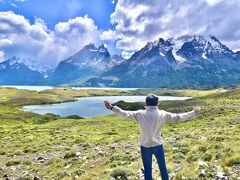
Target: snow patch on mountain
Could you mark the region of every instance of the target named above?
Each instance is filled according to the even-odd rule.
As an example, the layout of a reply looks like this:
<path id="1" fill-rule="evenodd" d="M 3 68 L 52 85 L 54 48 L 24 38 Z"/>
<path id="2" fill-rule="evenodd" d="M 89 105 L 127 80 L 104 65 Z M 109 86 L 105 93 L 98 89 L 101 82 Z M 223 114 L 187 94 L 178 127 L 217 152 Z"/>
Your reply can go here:
<path id="1" fill-rule="evenodd" d="M 0 63 L 0 70 L 6 69 L 7 68 L 16 69 L 20 69 L 21 66 L 25 66 L 31 70 L 34 71 L 38 72 L 42 74 L 46 77 L 47 77 L 47 74 L 50 69 L 50 67 L 44 66 L 40 66 L 37 64 L 32 62 L 28 59 L 21 58 L 15 57 L 13 57 Z"/>

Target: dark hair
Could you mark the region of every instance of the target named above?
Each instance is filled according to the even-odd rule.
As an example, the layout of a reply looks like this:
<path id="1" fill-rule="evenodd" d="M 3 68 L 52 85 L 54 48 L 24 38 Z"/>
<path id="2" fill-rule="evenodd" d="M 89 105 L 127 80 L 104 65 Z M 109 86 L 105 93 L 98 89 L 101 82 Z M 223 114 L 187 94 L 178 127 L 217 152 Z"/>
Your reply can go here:
<path id="1" fill-rule="evenodd" d="M 146 98 L 146 105 L 149 106 L 157 106 L 158 102 L 158 97 L 154 94 L 150 93 L 152 94 L 148 94 Z"/>

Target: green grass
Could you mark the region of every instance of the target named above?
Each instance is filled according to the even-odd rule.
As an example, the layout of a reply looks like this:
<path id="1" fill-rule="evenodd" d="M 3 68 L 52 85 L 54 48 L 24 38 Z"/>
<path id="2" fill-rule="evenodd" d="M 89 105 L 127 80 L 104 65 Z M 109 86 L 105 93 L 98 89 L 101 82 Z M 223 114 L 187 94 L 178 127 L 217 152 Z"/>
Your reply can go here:
<path id="1" fill-rule="evenodd" d="M 33 113 L 20 111 L 18 108 L 26 104 L 50 103 L 68 101 L 72 101 L 76 97 L 98 95 L 119 95 L 143 93 L 139 91 L 132 92 L 79 90 L 64 89 L 50 90 L 39 92 L 33 91 L 19 90 L 7 88 L 0 88 L 0 166 L 4 171 L 0 171 L 0 177 L 7 174 L 11 177 L 25 178 L 36 176 L 47 179 L 71 179 L 76 176 L 80 179 L 109 179 L 110 175 L 114 176 L 127 177 L 138 177 L 137 172 L 142 166 L 139 149 L 139 127 L 135 122 L 113 115 L 102 116 L 86 119 L 64 119 L 50 114 L 46 115 L 38 115 Z M 177 124 L 167 125 L 164 127 L 163 134 L 165 141 L 165 152 L 168 170 L 176 174 L 175 179 L 182 179 L 183 176 L 190 179 L 199 179 L 199 173 L 202 169 L 199 165 L 200 160 L 206 162 L 209 167 L 205 168 L 206 174 L 206 178 L 215 177 L 215 171 L 223 171 L 230 177 L 234 179 L 240 176 L 239 172 L 235 168 L 240 166 L 239 156 L 240 148 L 240 93 L 239 89 L 234 89 L 230 90 L 212 90 L 208 91 L 186 90 L 174 90 L 167 92 L 176 94 L 196 97 L 185 101 L 167 101 L 158 103 L 160 108 L 172 112 L 182 112 L 190 110 L 197 105 L 202 106 L 203 110 L 201 114 L 194 120 Z M 159 177 L 157 170 L 156 159 L 153 164 L 155 178 Z M 128 104 L 127 109 L 137 108 L 135 105 Z M 43 161 L 38 160 L 39 157 L 44 157 Z M 150 91 L 144 90 L 145 95 Z M 159 89 L 157 93 L 163 93 Z M 24 172 L 30 172 L 25 176 Z M 123 102 L 121 105 L 126 106 Z"/>

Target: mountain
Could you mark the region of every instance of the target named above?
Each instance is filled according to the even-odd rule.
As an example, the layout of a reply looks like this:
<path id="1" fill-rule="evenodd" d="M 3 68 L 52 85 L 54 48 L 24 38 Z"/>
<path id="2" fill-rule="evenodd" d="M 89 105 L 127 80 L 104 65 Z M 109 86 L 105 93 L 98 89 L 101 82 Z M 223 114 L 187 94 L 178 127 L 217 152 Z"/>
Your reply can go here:
<path id="1" fill-rule="evenodd" d="M 45 68 L 41 68 L 29 62 L 28 60 L 15 57 L 12 58 L 7 60 L 0 63 L 0 84 L 5 85 L 37 85 L 44 84 L 46 80 L 45 79 L 47 76 L 48 70 Z"/>
<path id="2" fill-rule="evenodd" d="M 197 35 L 191 36 L 182 36 L 177 38 L 173 38 L 165 40 L 161 38 L 153 42 L 149 42 L 140 50 L 136 52 L 127 60 L 109 69 L 96 78 L 91 78 L 86 81 L 84 85 L 93 86 L 103 86 L 126 87 L 146 87 L 155 88 L 160 87 L 164 88 L 201 87 L 207 87 L 228 86 L 235 85 L 240 83 L 240 59 L 239 52 L 235 53 L 226 46 L 221 43 L 217 38 L 213 36 L 205 37 Z"/>
<path id="3" fill-rule="evenodd" d="M 103 45 L 97 47 L 93 44 L 90 44 L 86 46 L 81 50 L 72 56 L 65 60 L 60 62 L 55 71 L 50 79 L 50 83 L 55 84 L 64 83 L 73 81 L 88 77 L 88 76 L 92 76 L 102 72 L 118 63 L 115 63 L 108 51 L 108 49 Z"/>
<path id="4" fill-rule="evenodd" d="M 212 88 L 222 86 L 232 86 L 240 84 L 240 51 L 234 52 L 221 42 L 214 36 L 187 35 L 179 37 L 166 39 L 160 38 L 153 42 L 149 42 L 141 49 L 133 54 L 129 59 L 125 59 L 120 55 L 110 55 L 108 49 L 103 45 L 96 47 L 93 43 L 84 47 L 78 52 L 72 56 L 60 62 L 54 71 L 50 71 L 45 68 L 38 68 L 27 61 L 16 57 L 0 63 L 0 84 L 17 84 L 40 85 L 46 84 L 51 85 L 86 86 L 97 87 L 124 87 L 159 88 L 197 88 L 201 87 Z"/>

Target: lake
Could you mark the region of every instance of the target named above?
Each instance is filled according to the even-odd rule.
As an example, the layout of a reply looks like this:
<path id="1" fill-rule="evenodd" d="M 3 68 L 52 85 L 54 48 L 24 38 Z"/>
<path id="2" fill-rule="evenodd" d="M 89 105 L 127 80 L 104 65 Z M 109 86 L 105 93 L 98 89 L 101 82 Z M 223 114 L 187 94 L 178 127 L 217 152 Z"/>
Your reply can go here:
<path id="1" fill-rule="evenodd" d="M 3 87 L 10 87 L 20 89 L 31 90 L 38 91 L 42 91 L 47 89 L 60 88 L 64 88 L 81 89 L 97 89 L 101 90 L 99 89 L 106 90 L 118 90 L 120 91 L 135 90 L 140 88 L 118 88 L 102 87 L 67 87 L 51 86 L 40 86 L 24 85 L 0 85 Z M 143 89 L 142 87 L 141 89 Z"/>
<path id="2" fill-rule="evenodd" d="M 65 116 L 76 115 L 86 118 L 88 118 L 103 115 L 112 114 L 112 112 L 104 107 L 104 105 L 103 101 L 107 99 L 110 103 L 114 103 L 117 102 L 121 100 L 128 102 L 145 102 L 145 100 L 146 96 L 99 96 L 95 97 L 91 97 L 77 98 L 77 101 L 73 102 L 68 102 L 56 104 L 46 105 L 40 105 L 24 106 L 21 110 L 33 112 L 38 114 L 42 114 L 51 113 L 65 117 Z M 170 101 L 175 100 L 185 100 L 190 98 L 192 97 L 183 97 L 163 96 L 157 96 L 159 97 L 159 101 L 170 100 Z"/>

